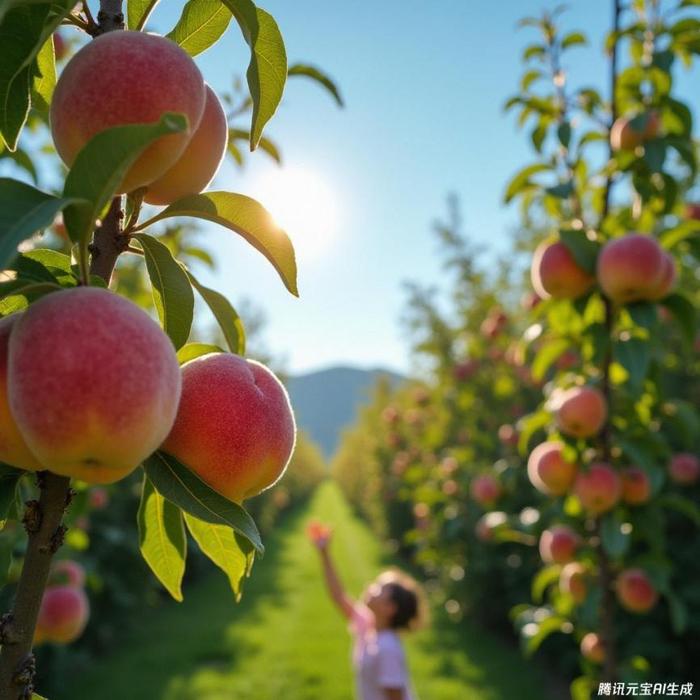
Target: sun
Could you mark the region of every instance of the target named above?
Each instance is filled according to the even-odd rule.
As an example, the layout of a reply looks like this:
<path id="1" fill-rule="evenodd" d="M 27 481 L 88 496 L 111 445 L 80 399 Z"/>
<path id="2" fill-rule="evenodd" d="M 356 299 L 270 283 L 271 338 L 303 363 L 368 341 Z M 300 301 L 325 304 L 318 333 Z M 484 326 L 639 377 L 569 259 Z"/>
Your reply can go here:
<path id="1" fill-rule="evenodd" d="M 299 259 L 306 262 L 319 258 L 328 251 L 336 235 L 338 219 L 335 194 L 328 181 L 319 174 L 309 169 L 294 167 L 278 169 L 268 172 L 255 183 L 255 196 L 270 213 L 277 224 L 285 230 L 291 239 Z"/>

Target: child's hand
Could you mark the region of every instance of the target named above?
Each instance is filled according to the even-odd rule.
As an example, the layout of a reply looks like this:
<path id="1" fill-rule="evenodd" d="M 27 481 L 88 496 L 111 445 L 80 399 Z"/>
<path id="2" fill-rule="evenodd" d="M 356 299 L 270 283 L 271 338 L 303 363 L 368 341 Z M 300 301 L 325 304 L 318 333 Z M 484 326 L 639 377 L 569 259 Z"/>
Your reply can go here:
<path id="1" fill-rule="evenodd" d="M 326 549 L 331 538 L 332 530 L 329 526 L 318 521 L 311 521 L 307 527 L 307 534 L 312 543 L 320 550 Z"/>

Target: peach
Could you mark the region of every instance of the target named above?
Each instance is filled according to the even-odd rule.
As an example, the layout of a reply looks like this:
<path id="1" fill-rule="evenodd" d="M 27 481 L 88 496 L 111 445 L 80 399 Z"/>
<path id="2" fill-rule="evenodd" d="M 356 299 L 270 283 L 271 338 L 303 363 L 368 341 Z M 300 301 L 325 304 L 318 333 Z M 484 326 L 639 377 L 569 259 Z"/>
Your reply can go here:
<path id="1" fill-rule="evenodd" d="M 598 633 L 590 632 L 583 637 L 580 643 L 580 647 L 581 655 L 587 660 L 597 664 L 602 664 L 605 659 L 605 649 L 602 641 Z"/>
<path id="2" fill-rule="evenodd" d="M 508 520 L 507 513 L 500 511 L 491 511 L 483 515 L 477 522 L 475 526 L 475 534 L 478 539 L 484 542 L 488 542 L 493 541 L 496 531 L 506 525 Z"/>
<path id="3" fill-rule="evenodd" d="M 559 394 L 556 398 L 556 421 L 560 430 L 568 436 L 580 438 L 587 438 L 597 434 L 603 426 L 607 417 L 607 404 L 604 396 L 597 388 L 590 386 L 573 387 Z"/>
<path id="4" fill-rule="evenodd" d="M 482 505 L 489 505 L 494 503 L 500 496 L 502 492 L 501 486 L 496 477 L 491 474 L 486 473 L 475 476 L 472 480 L 470 487 L 470 494 L 473 500 Z"/>
<path id="5" fill-rule="evenodd" d="M 573 492 L 579 499 L 585 510 L 592 515 L 599 515 L 610 510 L 619 501 L 622 491 L 621 479 L 615 470 L 609 465 L 605 463 L 594 463 L 585 471 L 579 472 L 574 483 Z"/>
<path id="6" fill-rule="evenodd" d="M 532 452 L 528 460 L 528 477 L 535 488 L 548 495 L 560 496 L 567 492 L 573 483 L 576 475 L 577 465 L 564 459 L 563 452 L 564 448 L 563 444 L 556 442 L 546 442 L 537 446 Z"/>
<path id="7" fill-rule="evenodd" d="M 469 379 L 476 373 L 479 367 L 478 360 L 470 359 L 456 363 L 453 369 L 453 375 L 456 381 L 461 382 L 467 381 Z"/>
<path id="8" fill-rule="evenodd" d="M 20 431 L 30 450 L 44 467 L 58 474 L 78 478 L 90 483 L 111 483 L 126 476 L 161 445 L 174 421 L 180 394 L 180 373 L 174 348 L 162 329 L 143 311 L 126 299 L 104 289 L 80 287 L 49 294 L 30 306 L 17 321 L 10 338 L 8 369 L 8 391 L 10 408 Z"/>
<path id="9" fill-rule="evenodd" d="M 95 510 L 101 510 L 107 507 L 109 500 L 109 494 L 107 490 L 99 486 L 91 489 L 88 496 L 88 502 L 90 507 Z"/>
<path id="10" fill-rule="evenodd" d="M 89 602 L 82 588 L 70 586 L 52 586 L 45 590 L 42 600 L 35 633 L 35 641 L 44 641 L 67 644 L 77 639 L 83 632 L 89 617 Z"/>
<path id="11" fill-rule="evenodd" d="M 414 517 L 420 520 L 430 517 L 430 508 L 427 504 L 422 502 L 417 502 L 419 503 L 414 504 L 413 511 Z"/>
<path id="12" fill-rule="evenodd" d="M 531 269 L 531 280 L 536 293 L 542 298 L 575 299 L 586 293 L 594 284 L 595 278 L 580 267 L 567 247 L 560 241 L 545 241 L 539 245 L 534 254 Z"/>
<path id="13" fill-rule="evenodd" d="M 226 115 L 218 97 L 207 84 L 205 106 L 200 123 L 182 154 L 175 164 L 160 177 L 149 185 L 144 197 L 145 202 L 156 205 L 167 205 L 182 197 L 202 192 L 213 179 L 220 165 L 227 147 L 228 129 Z"/>
<path id="14" fill-rule="evenodd" d="M 48 586 L 68 586 L 82 588 L 85 583 L 85 572 L 83 567 L 78 563 L 72 560 L 65 559 L 55 561 L 51 569 Z"/>
<path id="15" fill-rule="evenodd" d="M 649 294 L 648 299 L 653 301 L 657 301 L 667 296 L 673 289 L 677 280 L 677 272 L 675 262 L 671 255 L 663 251 L 662 276 L 660 282 Z"/>
<path id="16" fill-rule="evenodd" d="M 570 595 L 577 604 L 581 603 L 585 600 L 587 593 L 587 588 L 588 570 L 584 565 L 579 562 L 570 562 L 563 567 L 560 574 L 559 582 L 560 592 Z"/>
<path id="17" fill-rule="evenodd" d="M 38 471 L 44 469 L 30 450 L 20 432 L 10 409 L 8 397 L 8 352 L 10 335 L 20 314 L 13 314 L 0 320 L 0 461 L 15 467 L 27 470 Z"/>
<path id="18" fill-rule="evenodd" d="M 580 542 L 579 536 L 570 528 L 564 525 L 556 525 L 543 531 L 540 537 L 539 544 L 539 550 L 542 560 L 546 563 L 567 563 L 573 560 Z"/>
<path id="19" fill-rule="evenodd" d="M 66 41 L 60 33 L 54 33 L 52 36 L 55 58 L 56 61 L 61 61 L 65 57 L 67 50 Z"/>
<path id="20" fill-rule="evenodd" d="M 605 295 L 613 301 L 620 303 L 626 303 L 650 299 L 668 284 L 668 263 L 665 259 L 665 254 L 656 240 L 651 236 L 635 233 L 630 233 L 621 237 L 610 240 L 603 247 L 597 259 L 597 275 L 598 281 Z M 672 277 L 670 283 L 671 287 L 673 283 Z"/>
<path id="21" fill-rule="evenodd" d="M 122 125 L 158 122 L 166 112 L 185 114 L 190 128 L 186 132 L 164 136 L 149 146 L 129 169 L 118 190 L 122 194 L 152 183 L 173 166 L 184 151 L 192 135 L 199 125 L 205 105 L 205 90 L 202 76 L 191 57 L 175 43 L 164 37 L 135 31 L 119 31 L 103 34 L 80 49 L 67 64 L 57 81 L 50 109 L 50 122 L 54 143 L 60 156 L 69 167 L 78 153 L 92 137 L 108 128 Z"/>
<path id="22" fill-rule="evenodd" d="M 516 446 L 518 443 L 519 437 L 517 429 L 512 424 L 502 424 L 498 430 L 498 437 L 501 443 L 506 446 Z"/>
<path id="23" fill-rule="evenodd" d="M 627 610 L 634 613 L 646 613 L 654 607 L 658 599 L 658 594 L 651 582 L 647 574 L 641 569 L 633 568 L 625 570 L 618 575 L 616 582 L 616 591 L 618 599 L 621 605 Z"/>
<path id="24" fill-rule="evenodd" d="M 648 502 L 651 496 L 651 482 L 646 472 L 642 469 L 638 467 L 633 466 L 625 468 L 621 473 L 622 500 L 629 505 L 640 505 Z"/>
<path id="25" fill-rule="evenodd" d="M 678 453 L 672 457 L 668 465 L 668 472 L 672 481 L 684 485 L 688 485 L 697 482 L 700 477 L 700 459 L 694 455 L 689 453 Z"/>
<path id="26" fill-rule="evenodd" d="M 628 150 L 633 149 L 643 144 L 644 142 L 654 138 L 658 135 L 660 126 L 660 117 L 658 112 L 652 110 L 645 115 L 645 122 L 639 129 L 632 123 L 632 119 L 627 117 L 621 117 L 616 120 L 611 129 L 610 134 L 610 141 L 611 145 L 614 150 Z"/>
<path id="27" fill-rule="evenodd" d="M 286 390 L 274 374 L 260 363 L 225 353 L 214 353 L 191 360 L 182 367 L 182 397 L 174 425 L 162 448 L 186 465 L 213 489 L 230 500 L 240 502 L 272 486 L 284 473 L 294 449 L 296 426 Z"/>
<path id="28" fill-rule="evenodd" d="M 330 537 L 332 533 L 331 527 L 316 520 L 312 520 L 307 527 L 307 535 L 313 544 L 320 544 L 326 542 Z"/>
<path id="29" fill-rule="evenodd" d="M 685 216 L 687 219 L 696 220 L 700 221 L 700 203 L 690 203 L 686 205 Z"/>

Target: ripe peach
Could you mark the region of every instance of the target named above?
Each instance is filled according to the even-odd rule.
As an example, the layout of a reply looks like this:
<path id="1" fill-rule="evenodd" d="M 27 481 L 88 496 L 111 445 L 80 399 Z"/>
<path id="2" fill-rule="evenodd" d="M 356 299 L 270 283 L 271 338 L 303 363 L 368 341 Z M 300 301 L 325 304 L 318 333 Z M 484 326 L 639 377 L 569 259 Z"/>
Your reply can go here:
<path id="1" fill-rule="evenodd" d="M 605 463 L 594 463 L 585 471 L 579 472 L 574 483 L 573 491 L 587 512 L 593 515 L 599 515 L 611 509 L 620 499 L 622 488 L 620 477 L 612 467 Z"/>
<path id="2" fill-rule="evenodd" d="M 668 465 L 668 471 L 672 481 L 684 485 L 692 484 L 698 481 L 700 477 L 700 459 L 694 455 L 689 453 L 678 453 L 672 457 Z"/>
<path id="3" fill-rule="evenodd" d="M 622 493 L 622 500 L 626 503 L 632 505 L 640 505 L 648 502 L 651 496 L 651 482 L 646 472 L 642 469 L 638 467 L 633 466 L 625 468 L 621 473 Z"/>
<path id="4" fill-rule="evenodd" d="M 82 588 L 85 583 L 85 572 L 83 567 L 78 563 L 72 560 L 65 559 L 55 561 L 51 569 L 48 586 L 68 586 Z"/>
<path id="5" fill-rule="evenodd" d="M 162 137 L 148 147 L 130 168 L 119 188 L 122 194 L 155 181 L 177 161 L 200 122 L 205 105 L 205 92 L 203 78 L 191 57 L 175 43 L 164 37 L 135 31 L 107 32 L 85 45 L 71 58 L 58 79 L 51 104 L 50 119 L 54 144 L 63 161 L 70 167 L 78 153 L 92 137 L 108 128 L 121 125 L 157 122 L 167 112 L 181 113 L 187 117 L 189 128 L 186 132 Z"/>
<path id="6" fill-rule="evenodd" d="M 10 409 L 8 397 L 8 351 L 10 335 L 20 315 L 15 313 L 0 320 L 0 461 L 15 467 L 27 470 L 38 471 L 44 469 L 30 450 L 20 432 Z"/>
<path id="7" fill-rule="evenodd" d="M 500 496 L 502 492 L 501 486 L 496 477 L 488 473 L 475 476 L 472 480 L 470 487 L 470 494 L 473 500 L 482 505 L 489 505 L 494 503 Z"/>
<path id="8" fill-rule="evenodd" d="M 677 272 L 674 259 L 667 252 L 663 252 L 662 275 L 661 280 L 656 288 L 651 291 L 648 297 L 649 300 L 655 301 L 665 298 L 673 289 L 677 280 Z"/>
<path id="9" fill-rule="evenodd" d="M 87 623 L 89 616 L 89 602 L 82 588 L 70 586 L 52 586 L 45 590 L 41 603 L 36 630 L 36 640 L 67 644 L 78 638 L 82 633 Z"/>
<path id="10" fill-rule="evenodd" d="M 598 433 L 602 428 L 607 416 L 607 406 L 605 398 L 599 390 L 591 386 L 584 386 L 580 387 L 573 387 L 563 392 L 556 397 L 556 421 L 560 430 L 567 435 L 580 438 L 588 438 Z"/>
<path id="11" fill-rule="evenodd" d="M 584 565 L 579 562 L 570 562 L 563 567 L 560 574 L 559 582 L 559 586 L 562 593 L 570 595 L 577 604 L 581 603 L 585 600 L 587 593 L 587 586 L 588 570 Z"/>
<path id="12" fill-rule="evenodd" d="M 478 370 L 479 364 L 477 360 L 470 359 L 459 362 L 453 367 L 453 375 L 456 381 L 461 382 L 466 381 L 472 377 L 476 372 Z"/>
<path id="13" fill-rule="evenodd" d="M 537 446 L 532 452 L 528 460 L 528 476 L 533 486 L 543 493 L 555 496 L 561 496 L 570 488 L 576 475 L 577 465 L 567 461 L 563 457 L 564 446 L 557 442 L 546 442 Z"/>
<path id="14" fill-rule="evenodd" d="M 504 424 L 499 427 L 498 436 L 501 443 L 507 446 L 514 446 L 518 444 L 519 437 L 518 432 L 514 426 L 510 424 Z"/>
<path id="15" fill-rule="evenodd" d="M 536 293 L 543 298 L 553 297 L 557 299 L 575 299 L 583 295 L 593 286 L 595 279 L 577 264 L 569 249 L 560 241 L 545 241 L 538 246 L 533 257 L 531 271 L 531 280 Z"/>
<path id="16" fill-rule="evenodd" d="M 650 581 L 648 575 L 641 569 L 633 568 L 625 570 L 619 574 L 616 583 L 616 591 L 618 599 L 621 605 L 630 612 L 639 613 L 646 613 L 654 607 L 658 599 L 658 593 Z"/>
<path id="17" fill-rule="evenodd" d="M 145 202 L 157 205 L 167 205 L 184 196 L 202 192 L 213 179 L 221 163 L 227 146 L 228 128 L 226 115 L 218 98 L 212 89 L 207 85 L 205 107 L 200 123 L 182 154 L 175 164 L 160 177 L 149 185 L 144 198 Z"/>
<path id="18" fill-rule="evenodd" d="M 89 483 L 110 483 L 126 476 L 160 445 L 173 424 L 180 394 L 180 373 L 174 349 L 168 337 L 148 315 L 131 302 L 105 289 L 81 287 L 49 294 L 31 305 L 16 323 L 10 338 L 8 369 L 8 391 L 10 407 L 20 432 L 37 460 L 48 469 L 58 474 L 79 478 Z"/>
<path id="19" fill-rule="evenodd" d="M 685 218 L 693 220 L 700 220 L 700 203 L 690 203 L 686 205 Z"/>
<path id="20" fill-rule="evenodd" d="M 556 525 L 549 529 L 543 531 L 540 537 L 539 546 L 540 556 L 545 563 L 567 563 L 573 560 L 580 542 L 579 536 L 570 528 L 564 525 Z"/>
<path id="21" fill-rule="evenodd" d="M 668 266 L 664 252 L 656 240 L 650 236 L 636 233 L 630 233 L 621 237 L 610 240 L 603 246 L 597 261 L 597 275 L 598 281 L 605 295 L 613 301 L 623 303 L 650 299 L 667 284 Z"/>
<path id="22" fill-rule="evenodd" d="M 611 145 L 614 150 L 628 150 L 633 149 L 643 144 L 644 142 L 654 138 L 658 135 L 660 126 L 660 117 L 658 112 L 651 110 L 646 116 L 646 121 L 641 129 L 635 127 L 631 118 L 623 117 L 618 118 L 613 125 L 610 132 L 610 141 Z"/>
<path id="23" fill-rule="evenodd" d="M 596 633 L 590 632 L 583 637 L 580 644 L 580 650 L 583 657 L 589 661 L 598 664 L 602 664 L 605 659 L 605 649 L 600 636 Z"/>
<path id="24" fill-rule="evenodd" d="M 60 61 L 65 57 L 67 49 L 66 45 L 66 41 L 60 33 L 53 33 L 52 38 L 54 48 L 55 60 Z"/>
<path id="25" fill-rule="evenodd" d="M 91 508 L 95 510 L 102 510 L 109 504 L 109 494 L 107 490 L 99 486 L 91 489 L 90 490 L 88 498 L 88 502 Z"/>
<path id="26" fill-rule="evenodd" d="M 188 362 L 182 368 L 182 396 L 174 426 L 162 448 L 192 470 L 213 489 L 232 501 L 240 502 L 259 493 L 275 483 L 284 473 L 294 449 L 296 426 L 286 390 L 274 374 L 262 364 L 225 353 L 204 355 Z"/>

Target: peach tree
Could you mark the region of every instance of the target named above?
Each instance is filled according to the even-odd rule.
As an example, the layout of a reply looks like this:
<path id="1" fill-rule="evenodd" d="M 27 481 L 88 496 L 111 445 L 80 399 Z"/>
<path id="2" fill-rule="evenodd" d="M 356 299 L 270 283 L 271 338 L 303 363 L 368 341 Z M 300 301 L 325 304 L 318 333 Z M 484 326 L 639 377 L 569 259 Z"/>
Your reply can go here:
<path id="1" fill-rule="evenodd" d="M 18 144 L 31 109 L 48 114 L 53 142 L 67 169 L 59 192 L 48 193 L 17 179 L 0 178 L 0 256 L 3 270 L 0 333 L 0 439 L 2 523 L 21 521 L 27 534 L 26 550 L 13 605 L 0 624 L 0 696 L 10 699 L 34 697 L 32 644 L 48 639 L 65 643 L 79 634 L 88 613 L 80 582 L 50 567 L 65 534 L 64 514 L 73 497 L 72 479 L 89 484 L 109 484 L 140 469 L 144 475 L 139 520 L 141 554 L 166 589 L 178 600 L 187 557 L 185 526 L 205 554 L 226 573 L 237 596 L 255 555 L 264 551 L 257 527 L 241 503 L 272 484 L 282 475 L 294 447 L 295 425 L 285 390 L 269 368 L 244 359 L 246 333 L 234 308 L 224 296 L 208 288 L 152 233 L 159 222 L 182 216 L 215 223 L 243 237 L 272 263 L 289 292 L 297 295 L 295 258 L 291 241 L 259 203 L 241 194 L 205 190 L 240 131 L 232 135 L 224 107 L 191 58 L 218 41 L 231 22 L 237 23 L 251 54 L 246 78 L 250 94 L 242 110 L 252 117 L 246 133 L 251 151 L 262 142 L 264 128 L 280 103 L 288 73 L 284 42 L 274 19 L 250 0 L 189 0 L 167 38 L 143 31 L 156 2 L 103 0 L 95 17 L 86 3 L 8 0 L 0 5 L 0 37 L 5 48 L 0 69 L 0 134 L 5 152 L 28 171 L 37 167 Z M 116 262 L 123 253 L 141 257 L 150 280 L 159 323 L 109 287 Z M 190 342 L 195 292 L 209 305 L 228 347 Z M 60 212 L 71 244 L 70 255 L 47 249 L 28 250 L 21 244 L 52 224 Z M 68 23 L 91 38 L 56 75 L 57 28 Z M 303 64 L 292 71 L 324 82 L 324 75 Z M 144 203 L 159 207 L 146 217 Z"/>
<path id="2" fill-rule="evenodd" d="M 521 421 L 520 449 L 528 456 L 528 475 L 534 487 L 551 500 L 541 511 L 540 553 L 544 566 L 532 583 L 538 607 L 516 607 L 515 618 L 527 650 L 533 652 L 552 632 L 572 633 L 579 644 L 584 674 L 572 683 L 573 697 L 589 697 L 599 681 L 643 682 L 650 672 L 689 670 L 692 656 L 669 658 L 666 649 L 690 648 L 699 613 L 695 596 L 681 581 L 691 576 L 678 556 L 684 545 L 676 538 L 697 542 L 700 511 L 697 506 L 700 458 L 698 405 L 688 400 L 689 387 L 697 383 L 697 370 L 687 373 L 689 385 L 682 389 L 669 380 L 679 364 L 698 368 L 693 346 L 697 329 L 699 227 L 686 204 L 697 175 L 692 113 L 676 92 L 674 79 L 681 63 L 689 67 L 700 50 L 700 23 L 692 7 L 698 3 L 638 0 L 625 7 L 617 0 L 612 3 L 612 27 L 606 42 L 608 95 L 574 84 L 566 69 L 568 52 L 587 43 L 581 32 L 561 33 L 557 11 L 522 21 L 540 35 L 524 52 L 526 67 L 518 93 L 508 101 L 507 108 L 518 112 L 519 125 L 529 124 L 536 160 L 516 174 L 507 187 L 506 201 L 520 201 L 524 221 L 544 228 L 547 233 L 532 257 L 531 278 L 539 298 L 527 336 L 536 349 L 532 371 L 545 381 L 543 407 Z M 563 370 L 553 366 L 562 355 L 573 350 L 578 361 Z"/>

